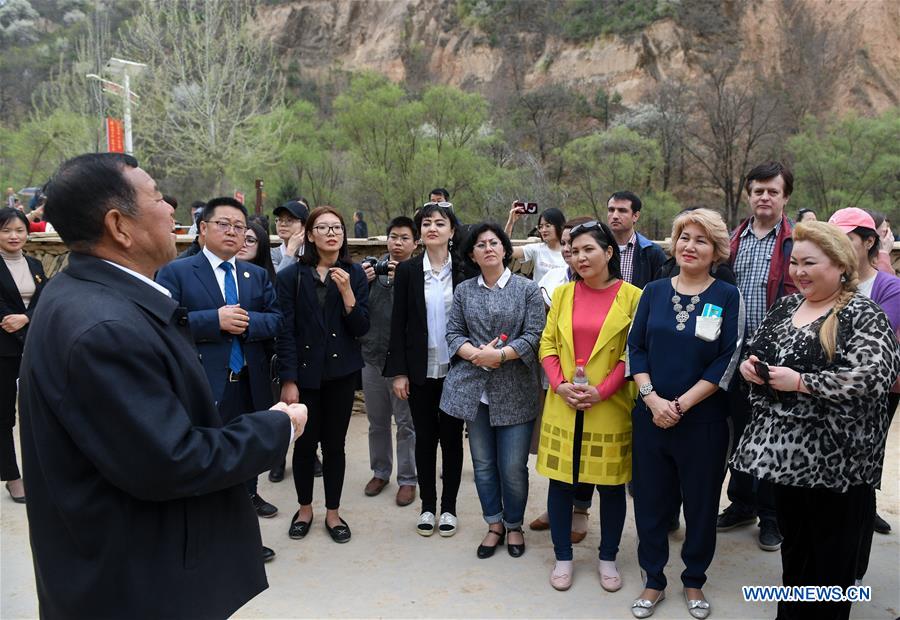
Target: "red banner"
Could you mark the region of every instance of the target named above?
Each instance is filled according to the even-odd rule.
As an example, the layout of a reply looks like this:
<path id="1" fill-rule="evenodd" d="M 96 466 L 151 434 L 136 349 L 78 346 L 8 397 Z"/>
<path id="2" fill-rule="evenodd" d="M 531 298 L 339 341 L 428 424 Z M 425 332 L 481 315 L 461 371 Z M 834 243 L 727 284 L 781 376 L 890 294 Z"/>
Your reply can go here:
<path id="1" fill-rule="evenodd" d="M 106 120 L 107 146 L 108 152 L 124 153 L 124 127 L 122 121 L 118 119 L 107 117 Z"/>

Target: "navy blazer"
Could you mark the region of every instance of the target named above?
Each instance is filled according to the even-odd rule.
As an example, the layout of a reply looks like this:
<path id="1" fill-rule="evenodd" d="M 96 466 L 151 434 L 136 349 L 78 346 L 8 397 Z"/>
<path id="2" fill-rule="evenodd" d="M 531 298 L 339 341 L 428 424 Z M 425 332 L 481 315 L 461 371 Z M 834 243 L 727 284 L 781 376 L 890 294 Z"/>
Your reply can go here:
<path id="1" fill-rule="evenodd" d="M 424 252 L 396 266 L 394 289 L 394 301 L 392 315 L 389 348 L 383 373 L 384 377 L 407 376 L 412 384 L 422 385 L 426 381 L 428 342 L 427 313 L 424 292 Z M 456 256 L 452 256 L 452 283 L 454 290 L 459 283 L 471 277 L 471 273 Z M 481 272 L 474 271 L 475 276 Z M 446 308 L 448 316 L 450 308 Z"/>
<path id="2" fill-rule="evenodd" d="M 0 321 L 8 314 L 25 314 L 29 319 L 29 323 L 16 332 L 10 333 L 0 329 L 0 356 L 7 357 L 14 357 L 22 354 L 25 337 L 46 279 L 42 263 L 36 258 L 24 256 L 35 283 L 35 292 L 31 299 L 28 308 L 26 309 L 14 280 L 4 261 L 0 258 Z"/>
<path id="3" fill-rule="evenodd" d="M 361 369 L 364 366 L 359 339 L 369 331 L 368 282 L 361 265 L 343 262 L 338 265 L 348 271 L 356 305 L 349 314 L 345 314 L 343 301 L 339 291 L 330 278 L 327 279 L 325 305 L 321 308 L 318 301 L 315 268 L 301 263 L 295 263 L 277 273 L 278 305 L 284 318 L 283 326 L 276 342 L 278 358 L 278 373 L 282 382 L 289 381 L 295 382 L 299 389 L 319 389 L 322 381 L 346 376 Z"/>
<path id="4" fill-rule="evenodd" d="M 283 413 L 265 411 L 239 416 L 223 427 L 189 334 L 184 310 L 162 293 L 102 260 L 72 252 L 67 268 L 46 286 L 25 347 L 20 376 L 20 401 L 23 474 L 28 493 L 27 512 L 41 618 L 226 618 L 266 587 L 258 520 L 243 483 L 280 462 L 289 443 L 291 423 Z"/>
<path id="5" fill-rule="evenodd" d="M 170 291 L 174 299 L 187 309 L 191 333 L 200 355 L 216 404 L 221 399 L 226 385 L 233 335 L 220 329 L 218 310 L 225 302 L 211 265 L 205 254 L 201 252 L 193 256 L 171 262 L 158 272 L 156 281 Z M 272 393 L 270 385 L 270 363 L 265 351 L 265 341 L 277 336 L 283 320 L 276 306 L 274 288 L 265 269 L 248 262 L 235 261 L 239 303 L 249 314 L 249 325 L 245 333 L 239 336 L 247 363 L 254 409 L 265 409 L 272 405 Z"/>

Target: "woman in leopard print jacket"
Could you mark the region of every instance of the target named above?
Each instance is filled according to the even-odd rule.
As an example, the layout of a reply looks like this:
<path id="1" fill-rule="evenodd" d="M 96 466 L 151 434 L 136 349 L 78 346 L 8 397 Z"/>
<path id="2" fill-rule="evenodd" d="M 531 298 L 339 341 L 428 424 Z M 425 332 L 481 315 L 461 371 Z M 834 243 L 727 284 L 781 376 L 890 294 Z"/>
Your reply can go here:
<path id="1" fill-rule="evenodd" d="M 845 233 L 832 225 L 813 221 L 796 226 L 789 273 L 801 293 L 779 299 L 760 325 L 749 348 L 750 356 L 739 367 L 743 376 L 751 385 L 752 416 L 732 460 L 733 468 L 774 483 L 777 519 L 784 538 L 782 549 L 783 579 L 786 586 L 822 585 L 853 586 L 861 531 L 873 517 L 867 497 L 880 482 L 889 419 L 885 399 L 900 370 L 898 342 L 883 311 L 872 301 L 857 292 L 857 257 Z M 813 603 L 779 602 L 778 618 L 849 618 L 850 603 Z"/>

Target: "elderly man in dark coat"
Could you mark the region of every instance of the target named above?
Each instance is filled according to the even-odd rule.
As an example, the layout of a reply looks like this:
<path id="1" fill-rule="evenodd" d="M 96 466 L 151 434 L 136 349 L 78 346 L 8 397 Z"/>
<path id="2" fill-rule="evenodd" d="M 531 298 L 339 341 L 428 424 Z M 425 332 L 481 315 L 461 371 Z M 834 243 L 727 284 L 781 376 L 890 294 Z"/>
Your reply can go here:
<path id="1" fill-rule="evenodd" d="M 24 478 L 28 489 L 27 509 L 41 617 L 49 618 L 226 618 L 267 587 L 258 522 L 242 482 L 275 465 L 294 436 L 302 432 L 307 414 L 302 406 L 276 405 L 277 410 L 245 414 L 223 426 L 189 332 L 186 314 L 152 278 L 155 271 L 175 256 L 173 208 L 164 200 L 152 178 L 129 155 L 89 153 L 64 162 L 48 185 L 46 215 L 71 251 L 68 268 L 47 284 L 29 330 L 20 375 L 20 400 Z"/>

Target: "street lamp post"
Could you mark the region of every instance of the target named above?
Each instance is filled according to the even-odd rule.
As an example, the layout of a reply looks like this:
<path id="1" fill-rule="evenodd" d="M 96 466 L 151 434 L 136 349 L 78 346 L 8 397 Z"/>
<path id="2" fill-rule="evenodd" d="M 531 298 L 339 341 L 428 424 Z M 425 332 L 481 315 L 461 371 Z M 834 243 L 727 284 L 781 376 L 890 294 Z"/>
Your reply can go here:
<path id="1" fill-rule="evenodd" d="M 123 100 L 124 142 L 124 149 L 127 154 L 133 154 L 132 119 L 131 109 L 132 99 L 137 100 L 138 96 L 131 91 L 130 84 L 131 77 L 138 75 L 148 65 L 141 63 L 125 60 L 113 57 L 106 63 L 105 70 L 115 78 L 121 78 L 121 84 L 104 79 L 95 74 L 87 74 L 86 77 L 98 80 L 102 85 L 104 91 L 121 96 Z"/>

